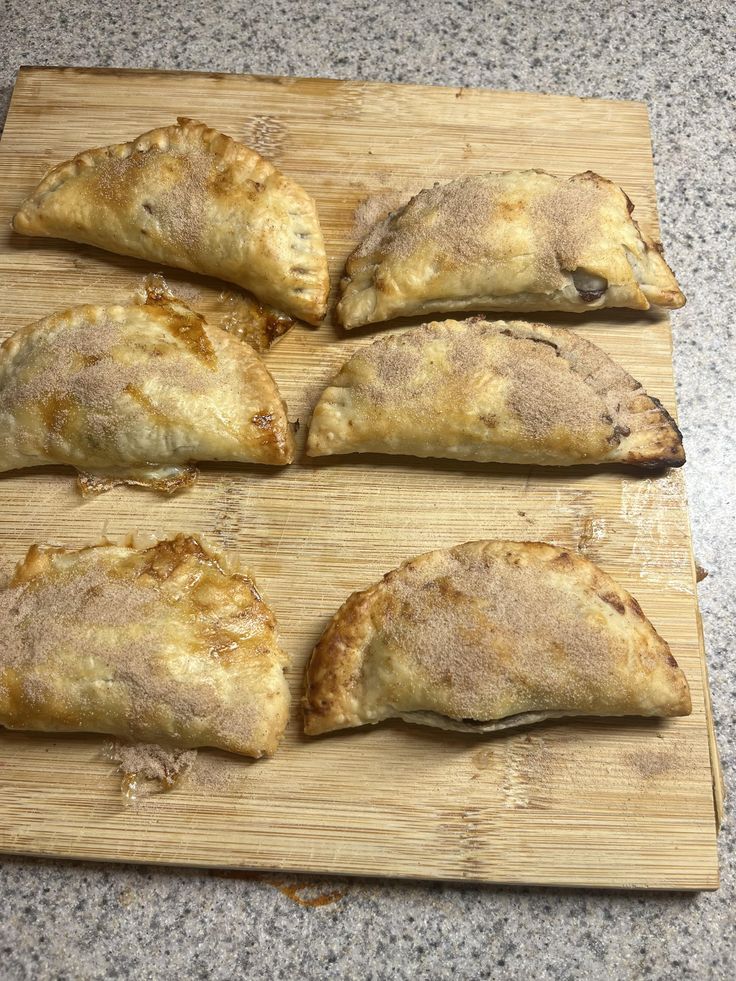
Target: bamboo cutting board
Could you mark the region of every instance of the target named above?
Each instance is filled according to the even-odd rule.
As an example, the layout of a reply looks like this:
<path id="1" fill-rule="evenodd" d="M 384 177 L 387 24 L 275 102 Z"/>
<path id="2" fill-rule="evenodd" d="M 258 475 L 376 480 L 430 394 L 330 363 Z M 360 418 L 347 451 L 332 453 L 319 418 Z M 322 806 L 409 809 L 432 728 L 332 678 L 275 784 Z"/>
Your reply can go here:
<path id="1" fill-rule="evenodd" d="M 0 849 L 10 852 L 133 861 L 519 883 L 690 889 L 717 888 L 716 804 L 720 800 L 682 472 L 649 478 L 611 470 L 489 466 L 396 458 L 350 458 L 323 463 L 307 460 L 273 474 L 255 467 L 204 467 L 197 485 L 172 499 L 123 488 L 85 502 L 77 494 L 71 472 L 49 469 L 0 476 L 0 540 L 4 560 L 18 560 L 32 542 L 52 539 L 74 546 L 131 530 L 203 532 L 245 558 L 278 614 L 284 645 L 292 657 L 293 719 L 276 758 L 256 763 L 205 753 L 228 777 L 217 790 L 192 783 L 135 810 L 123 808 L 115 768 L 102 757 L 103 736 L 59 737 L 3 732 L 0 736 Z M 12 213 L 49 166 L 87 147 L 126 140 L 182 114 L 199 118 L 258 149 L 316 196 L 335 283 L 355 239 L 353 211 L 368 194 L 397 188 L 407 195 L 438 180 L 496 169 L 539 166 L 564 176 L 592 168 L 624 186 L 645 229 L 656 234 L 657 222 L 647 111 L 643 104 L 460 89 L 226 75 L 31 68 L 20 71 L 0 149 L 0 335 L 71 304 L 127 299 L 152 269 L 147 264 L 67 243 L 13 236 L 8 226 Z M 479 537 L 549 540 L 588 554 L 636 596 L 687 674 L 695 706 L 692 717 L 661 723 L 646 720 L 557 722 L 483 740 L 395 723 L 310 741 L 301 736 L 297 706 L 305 660 L 328 619 L 350 591 L 367 586 L 409 556 Z M 604 348 L 674 410 L 670 326 L 663 315 L 604 311 L 586 317 L 541 315 L 538 319 L 570 325 Z M 345 358 L 369 339 L 370 329 L 345 335 L 328 322 L 318 330 L 297 327 L 266 356 L 300 429 L 301 446 L 315 396 Z M 232 311 L 237 291 L 211 280 L 164 269 L 167 281 L 216 323 Z"/>

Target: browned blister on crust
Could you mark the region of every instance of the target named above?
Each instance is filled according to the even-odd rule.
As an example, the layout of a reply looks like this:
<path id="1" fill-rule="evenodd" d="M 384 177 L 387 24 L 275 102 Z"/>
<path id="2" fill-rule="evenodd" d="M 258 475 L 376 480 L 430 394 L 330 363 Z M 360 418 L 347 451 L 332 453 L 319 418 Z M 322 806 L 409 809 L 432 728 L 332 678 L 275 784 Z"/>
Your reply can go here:
<path id="1" fill-rule="evenodd" d="M 202 123 L 181 116 L 176 125 L 155 129 L 129 142 L 87 150 L 53 168 L 20 207 L 12 226 L 20 234 L 61 238 L 231 281 L 251 291 L 261 300 L 310 323 L 318 324 L 325 316 L 329 284 L 327 260 L 315 203 L 306 191 L 253 150 Z"/>
<path id="2" fill-rule="evenodd" d="M 314 650 L 307 671 L 304 701 L 305 731 L 311 735 L 376 722 L 392 717 L 459 731 L 490 732 L 551 718 L 570 716 L 677 716 L 691 713 L 688 684 L 666 644 L 643 614 L 636 600 L 589 560 L 559 547 L 537 542 L 479 541 L 419 556 L 386 575 L 380 583 L 350 597 L 338 612 Z"/>
<path id="3" fill-rule="evenodd" d="M 337 311 L 338 319 L 347 329 L 399 317 L 437 312 L 498 310 L 521 311 L 559 310 L 581 312 L 608 307 L 647 309 L 652 305 L 677 308 L 686 300 L 663 257 L 661 245 L 646 237 L 632 218 L 633 205 L 623 190 L 608 180 L 589 171 L 564 180 L 540 170 L 520 170 L 461 178 L 423 191 L 378 223 L 348 259 Z"/>
<path id="4" fill-rule="evenodd" d="M 309 456 L 370 452 L 459 459 L 471 461 L 550 465 L 624 463 L 645 468 L 680 466 L 686 461 L 680 432 L 670 414 L 630 375 L 599 348 L 570 330 L 525 322 L 488 321 L 476 318 L 464 322 L 450 321 L 430 324 L 378 339 L 352 355 L 323 393 L 314 410 L 307 446 Z"/>
<path id="5" fill-rule="evenodd" d="M 109 543 L 78 549 L 33 545 L 8 582 L 0 583 L 0 724 L 10 729 L 107 733 L 132 741 L 183 749 L 210 746 L 254 757 L 274 753 L 287 723 L 289 696 L 283 673 L 288 659 L 279 645 L 274 614 L 262 600 L 251 576 L 197 537 L 180 535 L 143 549 Z"/>

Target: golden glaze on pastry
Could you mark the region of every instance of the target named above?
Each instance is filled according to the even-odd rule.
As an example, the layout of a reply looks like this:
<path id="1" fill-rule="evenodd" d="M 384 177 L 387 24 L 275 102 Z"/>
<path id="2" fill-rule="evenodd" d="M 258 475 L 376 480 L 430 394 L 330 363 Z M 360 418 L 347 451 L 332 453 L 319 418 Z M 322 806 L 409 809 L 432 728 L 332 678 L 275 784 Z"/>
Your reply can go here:
<path id="1" fill-rule="evenodd" d="M 108 733 L 131 740 L 183 749 L 210 746 L 254 757 L 274 753 L 287 722 L 289 697 L 284 675 L 287 658 L 279 646 L 273 613 L 263 602 L 249 574 L 229 569 L 227 561 L 195 537 L 181 535 L 145 549 L 106 544 L 74 550 L 34 544 L 9 581 L 0 586 L 0 724 L 11 729 Z"/>
<path id="2" fill-rule="evenodd" d="M 210 324 L 180 301 L 159 297 L 143 304 L 77 307 L 52 315 L 15 333 L 0 346 L 0 471 L 46 464 L 66 464 L 78 468 L 83 489 L 103 490 L 117 483 L 139 484 L 170 491 L 196 478 L 195 460 L 237 461 L 279 465 L 293 461 L 293 435 L 276 384 L 259 356 L 247 345 Z"/>
<path id="3" fill-rule="evenodd" d="M 649 308 L 651 304 L 677 308 L 686 301 L 662 255 L 662 247 L 644 236 L 631 216 L 634 206 L 621 188 L 590 171 L 564 180 L 537 169 L 463 178 L 424 190 L 378 224 L 348 258 L 337 315 L 346 329 L 403 316 L 443 311 L 494 310 L 526 311 L 557 310 L 584 312 L 605 307 Z"/>
<path id="4" fill-rule="evenodd" d="M 350 358 L 320 397 L 314 411 L 306 450 L 311 457 L 362 451 L 477 461 L 553 465 L 618 462 L 645 467 L 680 466 L 685 461 L 680 432 L 665 408 L 599 348 L 569 330 L 525 323 L 475 319 L 431 324 L 377 339 Z"/>
<path id="5" fill-rule="evenodd" d="M 51 169 L 19 210 L 12 223 L 15 231 L 25 235 L 58 237 L 228 280 L 253 292 L 261 301 L 316 325 L 324 318 L 329 288 L 327 261 L 315 204 L 307 192 L 251 149 L 204 124 L 182 117 L 177 125 L 151 130 L 131 142 L 87 150 Z"/>
<path id="6" fill-rule="evenodd" d="M 688 684 L 666 645 L 631 596 L 589 560 L 556 546 L 535 542 L 479 541 L 421 555 L 385 576 L 381 582 L 348 598 L 315 647 L 306 675 L 305 731 L 311 735 L 398 717 L 408 721 L 463 731 L 489 732 L 561 716 L 677 716 L 691 713 Z"/>

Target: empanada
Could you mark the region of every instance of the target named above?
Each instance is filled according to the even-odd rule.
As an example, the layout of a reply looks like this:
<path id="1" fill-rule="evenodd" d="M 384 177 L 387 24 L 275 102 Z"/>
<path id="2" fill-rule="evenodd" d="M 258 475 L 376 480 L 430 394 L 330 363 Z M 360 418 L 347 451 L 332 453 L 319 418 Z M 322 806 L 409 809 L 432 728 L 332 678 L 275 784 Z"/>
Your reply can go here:
<path id="1" fill-rule="evenodd" d="M 353 594 L 342 606 L 316 646 L 306 673 L 305 731 L 312 735 L 394 718 L 467 732 L 490 732 L 562 716 L 679 716 L 691 713 L 688 684 L 666 644 L 645 617 L 636 601 L 589 560 L 559 547 L 537 542 L 480 541 L 428 553 L 408 562 L 367 590 Z"/>
<path id="2" fill-rule="evenodd" d="M 83 489 L 102 490 L 117 483 L 139 484 L 169 491 L 192 481 L 196 475 L 193 460 L 241 461 L 277 465 L 292 462 L 295 442 L 277 386 L 259 356 L 247 345 L 210 324 L 180 301 L 160 296 L 143 304 L 76 307 L 50 316 L 15 333 L 0 346 L 0 471 L 46 464 L 66 464 L 78 468 Z"/>
<path id="3" fill-rule="evenodd" d="M 13 230 L 24 235 L 57 237 L 227 280 L 252 291 L 261 300 L 315 325 L 324 318 L 329 288 L 327 259 L 314 201 L 302 187 L 287 178 L 255 151 L 199 122 L 180 117 L 177 125 L 155 129 L 130 142 L 88 150 L 50 170 L 13 219 Z"/>
<path id="4" fill-rule="evenodd" d="M 599 348 L 569 330 L 536 324 L 475 319 L 430 324 L 376 340 L 349 359 L 321 396 L 314 411 L 306 450 L 311 456 L 358 452 L 374 452 L 477 461 L 551 465 L 626 463 L 647 468 L 682 465 L 685 459 L 680 432 L 665 408 Z"/>
<path id="5" fill-rule="evenodd" d="M 0 588 L 0 725 L 13 729 L 109 733 L 130 740 L 182 749 L 208 746 L 256 757 L 274 752 L 287 722 L 289 695 L 283 672 L 288 659 L 279 646 L 274 617 L 247 573 L 230 568 L 226 559 L 195 537 L 182 535 L 144 549 L 106 544 L 76 550 L 33 545 L 9 581 Z"/>
<path id="6" fill-rule="evenodd" d="M 441 311 L 496 310 L 526 311 L 555 310 L 582 312 L 605 307 L 649 308 L 651 304 L 676 308 L 686 301 L 662 255 L 661 245 L 645 237 L 631 216 L 634 206 L 621 188 L 590 171 L 564 180 L 537 169 L 463 178 L 424 190 L 378 224 L 348 258 L 337 315 L 346 329 L 397 317 Z"/>

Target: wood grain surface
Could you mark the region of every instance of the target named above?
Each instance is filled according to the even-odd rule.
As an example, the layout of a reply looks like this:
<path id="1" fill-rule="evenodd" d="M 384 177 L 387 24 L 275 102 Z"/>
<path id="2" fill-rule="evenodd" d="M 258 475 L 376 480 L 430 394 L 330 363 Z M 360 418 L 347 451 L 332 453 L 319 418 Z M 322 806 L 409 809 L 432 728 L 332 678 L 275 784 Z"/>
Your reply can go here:
<path id="1" fill-rule="evenodd" d="M 123 488 L 83 502 L 70 470 L 48 468 L 0 476 L 0 537 L 3 561 L 16 561 L 35 540 L 77 545 L 132 530 L 201 532 L 244 557 L 276 611 L 285 647 L 291 653 L 292 722 L 276 757 L 255 763 L 211 752 L 200 756 L 227 778 L 212 790 L 194 781 L 133 810 L 122 805 L 116 768 L 102 756 L 103 736 L 60 737 L 3 732 L 0 736 L 0 849 L 10 852 L 134 861 L 501 882 L 648 888 L 705 889 L 718 887 L 714 777 L 703 652 L 682 472 L 643 477 L 621 469 L 509 467 L 374 457 L 308 461 L 302 455 L 285 470 L 205 465 L 196 486 L 171 499 Z M 408 194 L 439 179 L 515 167 L 540 167 L 565 176 L 591 168 L 621 184 L 637 206 L 635 216 L 650 234 L 658 231 L 647 111 L 643 104 L 462 89 L 226 75 L 31 68 L 20 71 L 0 149 L 0 337 L 64 306 L 127 299 L 154 270 L 215 322 L 222 321 L 238 292 L 225 284 L 64 242 L 16 237 L 8 231 L 11 214 L 49 167 L 83 149 L 129 139 L 182 113 L 202 120 L 258 149 L 315 195 L 325 234 L 334 285 L 355 239 L 354 209 L 370 194 L 395 188 Z M 475 538 L 549 540 L 585 552 L 635 595 L 687 674 L 695 711 L 686 719 L 551 722 L 517 733 L 482 739 L 392 723 L 312 740 L 301 736 L 298 705 L 305 662 L 322 628 L 347 594 L 422 551 Z M 603 347 L 674 412 L 670 326 L 661 314 L 605 310 L 585 317 L 540 315 L 535 319 L 571 326 Z M 304 439 L 313 401 L 338 366 L 381 328 L 344 334 L 329 321 L 318 330 L 298 326 L 266 356 Z"/>

